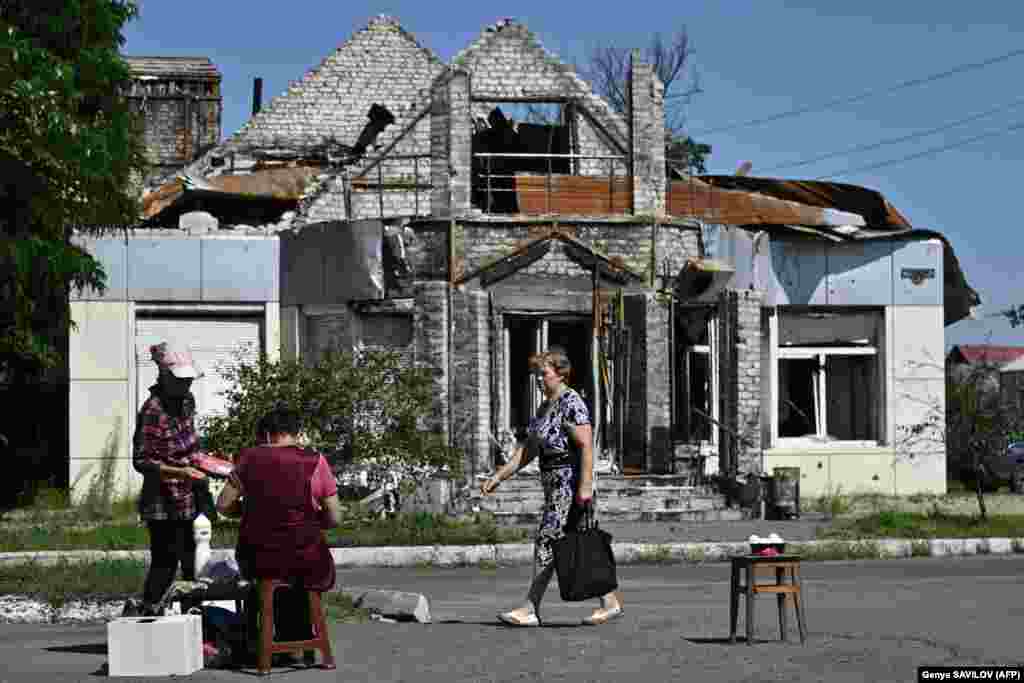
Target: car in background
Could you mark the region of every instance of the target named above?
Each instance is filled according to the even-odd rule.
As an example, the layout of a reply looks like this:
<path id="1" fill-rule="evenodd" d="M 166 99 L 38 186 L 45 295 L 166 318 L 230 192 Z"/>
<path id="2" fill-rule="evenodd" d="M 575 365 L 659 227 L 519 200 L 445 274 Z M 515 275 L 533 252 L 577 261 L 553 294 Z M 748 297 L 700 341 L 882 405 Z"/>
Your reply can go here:
<path id="1" fill-rule="evenodd" d="M 1014 442 L 1009 444 L 1005 452 L 999 455 L 984 456 L 979 466 L 983 487 L 987 490 L 995 490 L 1004 483 L 1008 485 L 1011 493 L 1024 493 L 1024 442 Z"/>

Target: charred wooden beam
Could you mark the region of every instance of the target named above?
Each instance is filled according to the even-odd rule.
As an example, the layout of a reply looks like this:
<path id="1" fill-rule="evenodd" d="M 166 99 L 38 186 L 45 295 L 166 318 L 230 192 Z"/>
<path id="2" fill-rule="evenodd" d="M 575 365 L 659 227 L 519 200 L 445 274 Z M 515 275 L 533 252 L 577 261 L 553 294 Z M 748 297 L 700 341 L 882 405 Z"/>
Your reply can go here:
<path id="1" fill-rule="evenodd" d="M 513 274 L 519 270 L 526 267 L 547 255 L 551 248 L 551 243 L 548 239 L 531 245 L 522 251 L 505 258 L 485 270 L 481 275 L 481 284 L 486 287 L 491 285 Z"/>
<path id="2" fill-rule="evenodd" d="M 566 240 L 563 245 L 563 250 L 568 257 L 583 268 L 592 271 L 596 270 L 599 277 L 618 284 L 625 284 L 640 281 L 640 277 L 629 271 L 617 267 L 586 249 Z"/>

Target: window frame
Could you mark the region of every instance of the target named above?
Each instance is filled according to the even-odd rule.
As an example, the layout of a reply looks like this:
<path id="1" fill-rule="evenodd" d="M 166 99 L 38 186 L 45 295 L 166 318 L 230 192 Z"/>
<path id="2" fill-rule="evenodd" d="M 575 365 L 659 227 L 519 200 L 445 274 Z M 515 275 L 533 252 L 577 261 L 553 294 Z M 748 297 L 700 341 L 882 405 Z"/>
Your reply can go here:
<path id="1" fill-rule="evenodd" d="M 673 435 L 673 443 L 698 446 L 700 455 L 706 456 L 717 455 L 719 442 L 718 425 L 720 418 L 720 376 L 718 318 L 717 312 L 712 311 L 706 324 L 708 343 L 689 346 L 677 346 L 677 363 L 684 360 L 683 355 L 699 354 L 708 356 L 709 378 L 708 400 L 710 405 L 710 415 L 712 422 L 709 430 L 710 438 L 691 441 L 688 435 Z M 688 372 L 675 372 L 672 379 L 673 383 L 684 380 L 689 384 L 690 378 Z M 692 401 L 689 392 L 686 392 L 687 399 L 690 403 L 684 410 L 692 410 Z M 680 314 L 688 309 L 695 310 L 709 307 L 681 307 Z M 678 388 L 673 385 L 672 390 L 675 395 L 679 395 Z"/>
<path id="2" fill-rule="evenodd" d="M 796 346 L 780 345 L 780 314 L 788 308 L 779 306 L 769 318 L 770 373 L 770 431 L 770 448 L 794 450 L 861 448 L 877 448 L 886 444 L 887 432 L 889 422 L 887 412 L 888 402 L 886 336 L 888 329 L 888 311 L 876 309 L 879 316 L 881 338 L 874 340 L 874 344 L 835 346 Z M 845 440 L 828 438 L 827 410 L 828 394 L 827 360 L 829 356 L 872 356 L 876 358 L 875 391 L 881 407 L 875 421 L 876 439 L 864 440 Z M 783 360 L 802 360 L 817 359 L 819 371 L 816 380 L 817 403 L 815 407 L 816 417 L 815 434 L 797 437 L 782 437 L 779 433 L 780 400 L 782 395 L 780 383 L 780 365 Z M 864 312 L 863 308 L 850 309 L 850 314 Z M 817 307 L 795 307 L 813 312 Z M 830 312 L 837 312 L 833 307 L 820 307 Z"/>

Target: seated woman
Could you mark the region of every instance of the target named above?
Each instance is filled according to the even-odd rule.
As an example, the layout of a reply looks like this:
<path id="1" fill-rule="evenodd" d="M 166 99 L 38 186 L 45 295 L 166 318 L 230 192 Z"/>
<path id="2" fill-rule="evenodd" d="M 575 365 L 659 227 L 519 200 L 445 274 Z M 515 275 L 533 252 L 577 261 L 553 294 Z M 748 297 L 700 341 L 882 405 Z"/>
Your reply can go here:
<path id="1" fill-rule="evenodd" d="M 276 591 L 274 603 L 276 640 L 302 640 L 312 636 L 305 590 L 323 592 L 332 588 L 336 578 L 334 563 L 322 530 L 340 525 L 341 507 L 333 474 L 324 457 L 297 444 L 300 419 L 298 413 L 287 409 L 276 409 L 259 421 L 258 431 L 264 445 L 242 450 L 233 474 L 218 497 L 217 508 L 224 515 L 242 515 L 236 556 L 242 576 L 251 580 L 270 578 L 288 582 L 293 589 Z M 255 625 L 255 610 L 250 608 L 250 625 Z M 258 608 L 258 599 L 249 602 Z"/>

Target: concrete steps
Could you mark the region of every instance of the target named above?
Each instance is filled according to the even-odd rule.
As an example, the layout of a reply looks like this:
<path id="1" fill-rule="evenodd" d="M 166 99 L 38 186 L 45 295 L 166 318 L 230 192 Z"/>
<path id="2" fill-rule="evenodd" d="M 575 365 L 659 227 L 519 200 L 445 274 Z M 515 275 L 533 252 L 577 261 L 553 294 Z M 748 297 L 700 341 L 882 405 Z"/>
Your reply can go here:
<path id="1" fill-rule="evenodd" d="M 746 518 L 740 509 L 692 510 L 669 510 L 623 511 L 608 510 L 601 508 L 598 521 L 615 522 L 704 522 L 739 521 Z M 500 526 L 536 525 L 540 522 L 540 513 L 495 512 L 495 519 Z"/>
<path id="2" fill-rule="evenodd" d="M 610 521 L 663 522 L 697 521 L 724 521 L 744 519 L 741 510 L 727 508 L 724 496 L 707 488 L 690 485 L 687 478 L 673 475 L 623 476 L 599 475 L 597 486 L 601 518 Z M 503 483 L 494 495 L 481 498 L 478 504 L 481 510 L 492 512 L 501 524 L 526 524 L 538 521 L 540 508 L 543 504 L 543 493 L 539 477 L 535 475 L 522 474 Z"/>

